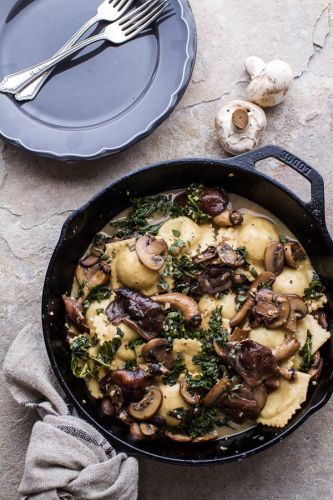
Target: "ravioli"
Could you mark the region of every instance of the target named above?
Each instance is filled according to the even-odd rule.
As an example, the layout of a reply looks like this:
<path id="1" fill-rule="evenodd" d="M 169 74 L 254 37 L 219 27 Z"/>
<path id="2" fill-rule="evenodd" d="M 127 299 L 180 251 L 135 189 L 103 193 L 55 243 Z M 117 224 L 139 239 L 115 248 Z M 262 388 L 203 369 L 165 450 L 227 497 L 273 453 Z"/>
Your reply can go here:
<path id="1" fill-rule="evenodd" d="M 307 337 L 308 330 L 312 336 L 312 354 L 319 350 L 320 348 L 331 336 L 329 332 L 321 327 L 316 319 L 309 313 L 305 318 L 298 322 L 298 327 L 296 337 L 299 341 L 302 349 L 306 341 Z"/>
<path id="2" fill-rule="evenodd" d="M 311 279 L 309 279 L 308 273 L 300 268 L 296 269 L 284 268 L 283 272 L 276 278 L 275 282 L 272 287 L 274 292 L 283 294 L 284 293 L 288 293 L 297 294 L 302 297 L 304 294 L 304 290 L 309 286 Z"/>
<path id="3" fill-rule="evenodd" d="M 271 241 L 275 241 L 279 239 L 279 236 L 277 232 L 276 227 L 272 222 L 267 219 L 260 217 L 246 216 L 244 222 L 239 228 L 237 241 L 239 246 L 245 246 L 248 254 L 248 257 L 255 262 L 259 262 L 263 260 L 266 247 Z"/>
<path id="4" fill-rule="evenodd" d="M 200 371 L 198 367 L 192 361 L 194 356 L 198 354 L 201 350 L 201 342 L 195 339 L 175 339 L 173 343 L 173 351 L 177 356 L 177 353 L 181 353 L 183 355 L 185 364 L 187 369 L 191 374 L 195 374 Z"/>
<path id="5" fill-rule="evenodd" d="M 203 224 L 199 226 L 188 217 L 182 216 L 177 218 L 169 220 L 163 224 L 159 230 L 158 235 L 161 238 L 166 242 L 169 248 L 173 246 L 173 253 L 186 254 L 194 255 L 203 251 L 209 246 L 215 244 L 215 236 L 213 228 L 211 224 Z M 183 246 L 174 245 L 176 241 L 185 243 Z"/>
<path id="6" fill-rule="evenodd" d="M 230 320 L 236 313 L 236 304 L 235 300 L 236 296 L 234 293 L 224 294 L 221 298 L 216 298 L 206 294 L 202 296 L 199 302 L 199 309 L 202 315 L 202 322 L 201 327 L 204 329 L 208 329 L 209 325 L 209 321 L 212 313 L 217 307 L 222 307 L 222 312 L 223 326 L 226 327 L 229 323 L 225 321 L 226 319 Z"/>
<path id="7" fill-rule="evenodd" d="M 267 401 L 265 406 L 258 417 L 257 422 L 268 426 L 281 428 L 285 426 L 295 413 L 306 400 L 309 383 L 310 379 L 310 375 L 297 371 L 296 374 L 296 379 L 293 383 L 280 377 L 280 385 L 277 390 L 268 395 Z"/>
<path id="8" fill-rule="evenodd" d="M 258 327 L 251 330 L 249 337 L 250 339 L 267 347 L 273 350 L 280 346 L 284 343 L 286 334 L 282 329 L 271 329 L 269 330 L 263 327 Z"/>
<path id="9" fill-rule="evenodd" d="M 159 410 L 158 414 L 166 419 L 166 423 L 171 426 L 176 426 L 180 424 L 180 421 L 173 417 L 169 413 L 170 411 L 176 409 L 181 408 L 185 409 L 189 407 L 180 394 L 180 384 L 171 385 L 173 386 L 161 384 L 159 387 L 162 392 L 163 396 L 162 404 Z"/>

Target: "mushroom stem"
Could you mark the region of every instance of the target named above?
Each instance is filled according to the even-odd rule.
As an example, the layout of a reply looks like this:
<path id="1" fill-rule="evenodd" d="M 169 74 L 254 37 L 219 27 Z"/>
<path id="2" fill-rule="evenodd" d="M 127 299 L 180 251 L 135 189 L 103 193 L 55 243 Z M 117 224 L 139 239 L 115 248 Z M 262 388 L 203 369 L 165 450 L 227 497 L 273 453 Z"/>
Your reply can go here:
<path id="1" fill-rule="evenodd" d="M 273 350 L 273 355 L 276 357 L 277 361 L 282 361 L 287 359 L 297 352 L 299 350 L 300 346 L 300 345 L 299 341 L 295 339 L 290 337 L 290 338 L 277 348 Z"/>
<path id="2" fill-rule="evenodd" d="M 238 107 L 240 108 L 235 109 L 233 113 L 232 114 L 232 122 L 236 129 L 243 130 L 248 126 L 249 120 L 249 116 L 247 110 L 244 108 Z"/>
<path id="3" fill-rule="evenodd" d="M 193 299 L 181 293 L 176 292 L 172 292 L 161 295 L 153 296 L 152 300 L 162 304 L 168 304 L 175 309 L 180 311 L 184 316 L 186 321 L 191 327 L 196 328 L 201 324 L 202 319 L 199 308 L 197 302 Z"/>

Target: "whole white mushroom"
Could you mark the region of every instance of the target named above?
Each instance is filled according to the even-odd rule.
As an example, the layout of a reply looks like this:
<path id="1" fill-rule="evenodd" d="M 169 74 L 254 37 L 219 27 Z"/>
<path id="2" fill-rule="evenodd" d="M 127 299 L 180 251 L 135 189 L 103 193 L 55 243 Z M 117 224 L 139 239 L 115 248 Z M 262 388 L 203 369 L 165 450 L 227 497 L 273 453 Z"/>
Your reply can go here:
<path id="1" fill-rule="evenodd" d="M 251 101 L 263 107 L 272 107 L 282 102 L 293 83 L 293 75 L 291 67 L 285 62 L 281 60 L 274 60 L 266 64 L 263 60 L 255 56 L 251 56 L 246 59 L 245 64 L 246 69 L 251 76 L 251 81 L 247 88 L 247 98 Z"/>
<path id="2" fill-rule="evenodd" d="M 252 150 L 257 146 L 261 139 L 265 130 L 267 123 L 265 113 L 260 107 L 253 103 L 241 100 L 233 100 L 222 106 L 219 110 L 216 117 L 216 127 L 218 138 L 224 150 L 231 154 L 235 155 L 247 152 Z"/>

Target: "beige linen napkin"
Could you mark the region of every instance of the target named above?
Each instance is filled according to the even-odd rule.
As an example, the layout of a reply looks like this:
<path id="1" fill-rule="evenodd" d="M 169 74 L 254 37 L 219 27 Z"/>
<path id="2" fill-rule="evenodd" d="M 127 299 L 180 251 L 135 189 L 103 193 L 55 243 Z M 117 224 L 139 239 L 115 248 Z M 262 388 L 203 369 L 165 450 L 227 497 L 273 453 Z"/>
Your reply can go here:
<path id="1" fill-rule="evenodd" d="M 124 453 L 117 454 L 109 443 L 96 429 L 74 414 L 73 406 L 66 401 L 53 373 L 46 351 L 41 332 L 28 325 L 20 332 L 10 348 L 5 359 L 4 368 L 7 385 L 14 399 L 23 406 L 36 409 L 41 419 L 34 425 L 26 456 L 24 472 L 19 491 L 23 499 L 46 500 L 68 499 L 83 500 L 133 500 L 137 499 L 138 467 L 136 459 L 127 457 Z"/>

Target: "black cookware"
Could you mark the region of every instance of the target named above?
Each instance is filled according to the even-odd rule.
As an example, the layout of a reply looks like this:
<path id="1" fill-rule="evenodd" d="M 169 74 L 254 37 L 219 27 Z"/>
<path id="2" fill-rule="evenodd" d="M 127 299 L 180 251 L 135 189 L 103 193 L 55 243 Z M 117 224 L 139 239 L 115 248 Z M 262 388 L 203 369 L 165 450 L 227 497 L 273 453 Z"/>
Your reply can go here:
<path id="1" fill-rule="evenodd" d="M 308 399 L 284 429 L 257 427 L 229 439 L 195 445 L 175 443 L 169 441 L 143 442 L 130 441 L 126 428 L 120 425 L 107 425 L 99 418 L 97 405 L 88 395 L 83 381 L 73 377 L 70 368 L 70 357 L 64 330 L 64 311 L 60 294 L 70 292 L 74 271 L 78 261 L 96 233 L 113 217 L 129 205 L 131 197 L 148 195 L 187 186 L 192 182 L 199 182 L 209 186 L 223 186 L 227 191 L 241 195 L 260 204 L 281 219 L 304 245 L 317 271 L 327 286 L 330 310 L 333 306 L 332 297 L 333 275 L 333 243 L 326 228 L 324 202 L 324 185 L 321 176 L 310 166 L 290 153 L 276 146 L 268 146 L 234 158 L 220 160 L 192 159 L 170 161 L 143 168 L 112 183 L 70 216 L 65 223 L 48 268 L 44 287 L 42 309 L 44 338 L 53 369 L 62 387 L 81 415 L 103 432 L 117 450 L 124 450 L 133 455 L 143 455 L 171 463 L 186 464 L 208 464 L 231 461 L 247 457 L 277 443 L 294 430 L 312 414 L 327 402 L 333 392 L 333 355 L 332 342 L 323 347 L 324 367 L 320 381 L 309 389 Z M 299 173 L 311 183 L 311 201 L 307 203 L 302 201 L 288 188 L 264 174 L 255 170 L 256 162 L 269 157 L 274 157 Z"/>

